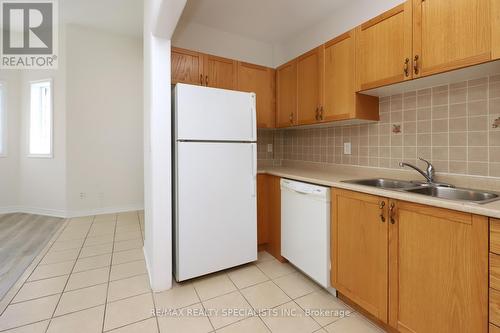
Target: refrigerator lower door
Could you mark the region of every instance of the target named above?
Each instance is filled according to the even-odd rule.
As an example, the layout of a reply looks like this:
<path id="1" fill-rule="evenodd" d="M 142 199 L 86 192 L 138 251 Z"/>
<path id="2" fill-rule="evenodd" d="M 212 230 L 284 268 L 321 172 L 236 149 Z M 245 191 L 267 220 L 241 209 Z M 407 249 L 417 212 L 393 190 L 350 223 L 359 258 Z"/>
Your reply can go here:
<path id="1" fill-rule="evenodd" d="M 176 157 L 175 253 L 175 275 L 177 280 L 181 281 L 232 267 L 257 260 L 256 197 L 256 143 L 217 143 L 195 142 L 177 142 Z"/>

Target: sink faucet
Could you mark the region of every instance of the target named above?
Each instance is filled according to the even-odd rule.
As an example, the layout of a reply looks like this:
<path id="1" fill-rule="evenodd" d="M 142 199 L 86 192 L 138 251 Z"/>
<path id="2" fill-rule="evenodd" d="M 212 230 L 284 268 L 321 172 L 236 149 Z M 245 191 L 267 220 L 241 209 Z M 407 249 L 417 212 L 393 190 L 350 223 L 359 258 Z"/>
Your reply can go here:
<path id="1" fill-rule="evenodd" d="M 399 165 L 400 167 L 404 167 L 406 166 L 411 168 L 415 170 L 421 174 L 427 181 L 427 183 L 432 184 L 436 183 L 434 181 L 435 169 L 433 165 L 428 161 L 420 157 L 418 159 L 428 164 L 425 172 L 421 169 L 411 164 L 404 162 L 400 162 Z"/>

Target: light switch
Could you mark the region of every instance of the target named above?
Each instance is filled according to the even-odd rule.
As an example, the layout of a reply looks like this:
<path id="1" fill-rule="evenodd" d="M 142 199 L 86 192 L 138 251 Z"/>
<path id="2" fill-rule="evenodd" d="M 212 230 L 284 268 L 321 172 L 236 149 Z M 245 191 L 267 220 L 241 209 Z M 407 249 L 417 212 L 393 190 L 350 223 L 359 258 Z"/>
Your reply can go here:
<path id="1" fill-rule="evenodd" d="M 347 155 L 351 155 L 351 144 L 350 142 L 346 142 L 345 144 L 344 142 L 344 154 Z"/>

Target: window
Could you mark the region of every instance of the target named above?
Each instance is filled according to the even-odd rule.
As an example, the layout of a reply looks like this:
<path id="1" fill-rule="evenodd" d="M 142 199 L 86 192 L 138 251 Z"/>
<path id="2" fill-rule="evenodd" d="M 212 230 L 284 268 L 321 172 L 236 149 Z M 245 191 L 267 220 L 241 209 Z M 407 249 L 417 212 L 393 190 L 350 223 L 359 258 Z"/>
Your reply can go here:
<path id="1" fill-rule="evenodd" d="M 50 80 L 31 82 L 30 114 L 29 121 L 29 156 L 36 157 L 52 157 L 52 134 L 53 128 L 52 124 L 53 120 L 52 103 L 52 81 Z"/>
<path id="2" fill-rule="evenodd" d="M 7 135 L 6 130 L 7 132 L 6 117 L 6 99 L 5 84 L 1 82 L 0 83 L 0 157 L 2 156 L 6 156 L 7 152 Z"/>

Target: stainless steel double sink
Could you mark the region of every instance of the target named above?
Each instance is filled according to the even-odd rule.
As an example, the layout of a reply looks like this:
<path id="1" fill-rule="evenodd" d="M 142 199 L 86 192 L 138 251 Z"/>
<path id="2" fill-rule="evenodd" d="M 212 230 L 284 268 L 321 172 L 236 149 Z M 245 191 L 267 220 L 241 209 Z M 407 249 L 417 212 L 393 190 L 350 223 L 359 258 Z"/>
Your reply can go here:
<path id="1" fill-rule="evenodd" d="M 391 190 L 395 190 L 404 192 L 417 194 L 444 199 L 483 204 L 491 202 L 500 199 L 500 193 L 491 192 L 462 188 L 449 187 L 449 185 L 431 184 L 422 182 L 406 181 L 381 178 L 372 179 L 348 180 L 343 182 L 352 184 L 368 186 Z"/>

